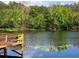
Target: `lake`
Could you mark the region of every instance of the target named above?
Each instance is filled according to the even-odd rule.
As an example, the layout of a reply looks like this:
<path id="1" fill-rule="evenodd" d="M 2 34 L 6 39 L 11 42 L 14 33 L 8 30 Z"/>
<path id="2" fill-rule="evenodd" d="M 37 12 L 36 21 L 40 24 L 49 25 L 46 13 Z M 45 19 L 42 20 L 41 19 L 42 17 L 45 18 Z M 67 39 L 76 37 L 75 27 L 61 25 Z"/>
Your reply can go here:
<path id="1" fill-rule="evenodd" d="M 79 32 L 28 32 L 24 34 L 25 42 L 24 40 L 25 44 L 23 55 L 24 58 L 79 58 Z M 16 55 L 13 53 L 9 52 L 10 55 Z"/>

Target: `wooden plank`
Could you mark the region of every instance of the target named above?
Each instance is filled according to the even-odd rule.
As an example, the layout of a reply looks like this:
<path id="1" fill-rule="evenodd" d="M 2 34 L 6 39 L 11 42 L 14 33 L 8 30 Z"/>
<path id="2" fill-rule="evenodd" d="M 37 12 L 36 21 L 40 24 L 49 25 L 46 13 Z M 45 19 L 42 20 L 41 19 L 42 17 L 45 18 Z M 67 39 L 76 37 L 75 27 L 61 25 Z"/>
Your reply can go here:
<path id="1" fill-rule="evenodd" d="M 17 36 L 17 34 L 7 34 L 8 37 L 12 37 Z"/>
<path id="2" fill-rule="evenodd" d="M 22 45 L 22 42 L 18 43 L 20 42 L 8 42 L 6 43 L 7 47 L 8 47 L 20 45 Z"/>
<path id="3" fill-rule="evenodd" d="M 17 42 L 19 40 L 15 39 L 8 39 L 8 42 Z"/>
<path id="4" fill-rule="evenodd" d="M 11 50 L 14 52 L 18 54 L 22 57 L 23 57 L 23 54 L 22 54 L 15 50 Z"/>
<path id="5" fill-rule="evenodd" d="M 22 43 L 15 43 L 9 42 L 4 45 L 0 45 L 0 49 L 3 48 L 14 46 L 22 45 Z M 4 43 L 3 42 L 3 44 L 4 44 Z"/>
<path id="6" fill-rule="evenodd" d="M 6 45 L 8 43 L 4 41 L 2 41 L 1 40 L 0 45 Z"/>
<path id="7" fill-rule="evenodd" d="M 22 45 L 22 43 L 17 43 L 19 42 L 15 43 L 12 43 L 12 46 Z"/>
<path id="8" fill-rule="evenodd" d="M 1 47 L 0 45 L 0 49 L 8 47 L 6 45 L 2 45 Z"/>
<path id="9" fill-rule="evenodd" d="M 0 38 L 0 39 L 4 39 L 6 36 L 5 35 L 1 35 Z"/>

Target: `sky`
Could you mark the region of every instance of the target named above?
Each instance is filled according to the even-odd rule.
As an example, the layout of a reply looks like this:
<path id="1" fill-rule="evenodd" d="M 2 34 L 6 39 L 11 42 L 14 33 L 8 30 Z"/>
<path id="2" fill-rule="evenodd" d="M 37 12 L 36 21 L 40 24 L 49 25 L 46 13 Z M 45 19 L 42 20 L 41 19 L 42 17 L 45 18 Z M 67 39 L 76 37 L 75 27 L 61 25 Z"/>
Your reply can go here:
<path id="1" fill-rule="evenodd" d="M 36 2 L 31 1 L 28 3 L 30 3 L 34 5 L 40 5 L 38 6 L 44 5 L 45 6 L 52 5 L 56 4 L 54 5 L 59 4 L 63 5 L 68 4 L 72 4 L 76 2 L 74 1 L 39 1 L 41 2 L 36 1 Z"/>
<path id="2" fill-rule="evenodd" d="M 63 5 L 68 4 L 69 5 L 77 2 L 75 1 L 15 1 L 18 3 L 23 3 L 24 5 L 28 5 L 28 6 L 30 5 L 35 6 L 33 5 L 43 6 L 41 5 L 46 6 L 59 4 Z M 8 1 L 2 1 L 7 4 L 10 2 Z"/>

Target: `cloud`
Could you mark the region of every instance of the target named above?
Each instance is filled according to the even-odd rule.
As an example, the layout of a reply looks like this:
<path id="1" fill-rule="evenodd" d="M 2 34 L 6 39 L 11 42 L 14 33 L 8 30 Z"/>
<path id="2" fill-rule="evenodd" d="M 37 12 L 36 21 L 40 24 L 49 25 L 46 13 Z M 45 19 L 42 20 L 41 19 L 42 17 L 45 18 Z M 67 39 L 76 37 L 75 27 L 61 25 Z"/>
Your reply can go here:
<path id="1" fill-rule="evenodd" d="M 6 4 L 8 4 L 10 2 L 8 1 L 2 1 Z"/>
<path id="2" fill-rule="evenodd" d="M 43 6 L 41 5 L 46 6 L 59 4 L 63 5 L 68 4 L 69 5 L 75 3 L 77 3 L 77 1 L 16 1 L 14 2 L 25 4 L 23 5 L 29 6 L 33 6 L 37 5 L 38 6 Z M 8 1 L 2 1 L 6 4 L 8 4 L 10 2 Z"/>

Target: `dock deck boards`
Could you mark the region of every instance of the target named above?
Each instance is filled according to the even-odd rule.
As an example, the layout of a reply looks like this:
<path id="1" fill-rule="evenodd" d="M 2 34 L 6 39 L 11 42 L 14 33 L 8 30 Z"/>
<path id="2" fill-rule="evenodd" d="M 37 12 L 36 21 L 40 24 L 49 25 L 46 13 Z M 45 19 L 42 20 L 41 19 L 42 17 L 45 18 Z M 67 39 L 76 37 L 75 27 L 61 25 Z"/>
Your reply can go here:
<path id="1" fill-rule="evenodd" d="M 6 48 L 6 45 L 1 45 L 0 48 Z"/>
<path id="2" fill-rule="evenodd" d="M 4 49 L 4 54 L 8 52 L 5 52 L 5 48 L 7 50 L 8 47 L 12 47 L 12 46 L 19 46 L 19 45 L 23 46 L 23 39 L 22 40 L 19 40 L 17 39 L 17 35 L 14 34 L 8 34 L 8 35 L 0 35 L 0 40 L 3 40 L 3 41 L 0 42 L 0 49 Z M 8 56 L 8 55 L 6 55 L 7 57 L 19 57 L 19 56 Z M 5 55 L 3 56 L 3 55 L 0 55 L 0 57 L 4 57 Z M 4 39 L 4 40 L 3 40 Z"/>

